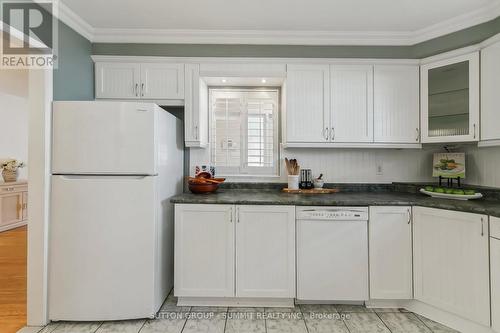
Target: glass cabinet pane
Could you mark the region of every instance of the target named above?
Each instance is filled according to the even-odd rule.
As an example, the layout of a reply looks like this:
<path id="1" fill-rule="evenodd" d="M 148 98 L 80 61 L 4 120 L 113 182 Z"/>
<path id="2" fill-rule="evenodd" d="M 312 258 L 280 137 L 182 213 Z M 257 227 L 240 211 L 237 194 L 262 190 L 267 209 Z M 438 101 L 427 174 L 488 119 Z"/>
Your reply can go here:
<path id="1" fill-rule="evenodd" d="M 469 97 L 469 60 L 457 63 L 432 69 L 428 71 L 428 119 L 429 137 L 435 137 L 450 136 L 469 135 L 470 122 Z"/>

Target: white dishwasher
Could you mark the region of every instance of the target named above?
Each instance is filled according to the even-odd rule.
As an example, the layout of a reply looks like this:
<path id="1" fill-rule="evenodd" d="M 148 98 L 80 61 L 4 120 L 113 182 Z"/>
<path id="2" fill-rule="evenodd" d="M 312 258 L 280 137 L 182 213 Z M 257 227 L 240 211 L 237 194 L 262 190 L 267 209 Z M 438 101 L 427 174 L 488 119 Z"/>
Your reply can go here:
<path id="1" fill-rule="evenodd" d="M 369 299 L 368 280 L 368 207 L 296 207 L 297 227 L 297 299 L 308 301 L 363 301 Z"/>

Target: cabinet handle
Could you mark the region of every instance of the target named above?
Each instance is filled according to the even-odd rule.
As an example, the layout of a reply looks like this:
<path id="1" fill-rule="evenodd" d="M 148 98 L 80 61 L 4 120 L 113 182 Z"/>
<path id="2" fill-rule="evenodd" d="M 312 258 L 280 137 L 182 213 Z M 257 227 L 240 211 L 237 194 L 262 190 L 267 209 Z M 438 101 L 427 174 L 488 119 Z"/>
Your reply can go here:
<path id="1" fill-rule="evenodd" d="M 418 142 L 420 138 L 420 132 L 419 128 L 416 128 L 416 142 Z"/>
<path id="2" fill-rule="evenodd" d="M 327 126 L 324 130 L 323 128 L 322 135 L 325 139 L 327 142 L 328 140 L 329 129 Z"/>
<path id="3" fill-rule="evenodd" d="M 197 141 L 198 137 L 198 126 L 196 126 L 198 125 L 194 126 L 194 136 Z"/>
<path id="4" fill-rule="evenodd" d="M 143 82 L 141 85 L 141 97 L 145 96 L 144 95 L 144 86 L 145 86 Z"/>
<path id="5" fill-rule="evenodd" d="M 234 222 L 233 221 L 233 209 L 231 206 L 230 213 L 230 223 Z"/>
<path id="6" fill-rule="evenodd" d="M 14 188 L 13 187 L 9 187 L 4 189 L 6 190 L 4 191 L 10 192 L 14 191 Z"/>
<path id="7" fill-rule="evenodd" d="M 483 238 L 484 234 L 484 218 L 481 218 L 481 235 Z"/>
<path id="8" fill-rule="evenodd" d="M 474 139 L 476 139 L 476 124 L 473 124 Z"/>
<path id="9" fill-rule="evenodd" d="M 331 133 L 330 137 L 333 142 L 335 139 L 335 129 L 333 126 L 331 129 Z"/>
<path id="10" fill-rule="evenodd" d="M 135 96 L 138 97 L 138 83 L 136 83 L 135 86 Z"/>
<path id="11" fill-rule="evenodd" d="M 236 219 L 237 223 L 240 223 L 240 218 L 239 209 L 237 206 L 236 211 Z"/>
<path id="12" fill-rule="evenodd" d="M 19 203 L 18 202 L 17 207 L 18 218 L 21 218 L 22 214 L 23 204 Z"/>
<path id="13" fill-rule="evenodd" d="M 407 223 L 410 224 L 411 222 L 411 212 L 409 207 L 407 210 L 408 218 L 408 219 Z"/>

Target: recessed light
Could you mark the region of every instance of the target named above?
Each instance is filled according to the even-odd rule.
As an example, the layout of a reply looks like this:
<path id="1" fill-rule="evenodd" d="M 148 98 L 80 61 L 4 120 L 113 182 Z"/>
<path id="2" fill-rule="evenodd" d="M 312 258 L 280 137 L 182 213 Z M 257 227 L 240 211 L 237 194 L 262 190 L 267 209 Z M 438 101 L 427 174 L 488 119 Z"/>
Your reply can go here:
<path id="1" fill-rule="evenodd" d="M 226 83 L 228 81 L 225 79 L 220 80 L 223 82 L 221 83 Z"/>
<path id="2" fill-rule="evenodd" d="M 266 83 L 266 79 L 262 79 L 261 81 L 262 83 Z"/>

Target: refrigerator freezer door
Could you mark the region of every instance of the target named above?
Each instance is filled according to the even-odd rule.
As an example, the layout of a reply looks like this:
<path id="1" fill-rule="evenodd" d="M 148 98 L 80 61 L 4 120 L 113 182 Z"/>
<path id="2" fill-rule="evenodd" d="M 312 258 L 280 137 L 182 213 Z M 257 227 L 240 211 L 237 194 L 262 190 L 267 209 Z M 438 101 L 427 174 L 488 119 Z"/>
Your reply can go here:
<path id="1" fill-rule="evenodd" d="M 117 320 L 152 317 L 157 310 L 154 304 L 154 262 L 156 245 L 155 200 L 155 183 L 157 177 L 109 176 L 52 176 L 52 196 L 49 258 L 49 319 L 54 320 L 90 321 L 99 320 Z"/>
<path id="2" fill-rule="evenodd" d="M 88 101 L 90 102 L 53 102 L 53 121 L 52 174 L 132 174 L 149 175 L 156 174 L 156 128 L 157 106 L 151 103 Z"/>

